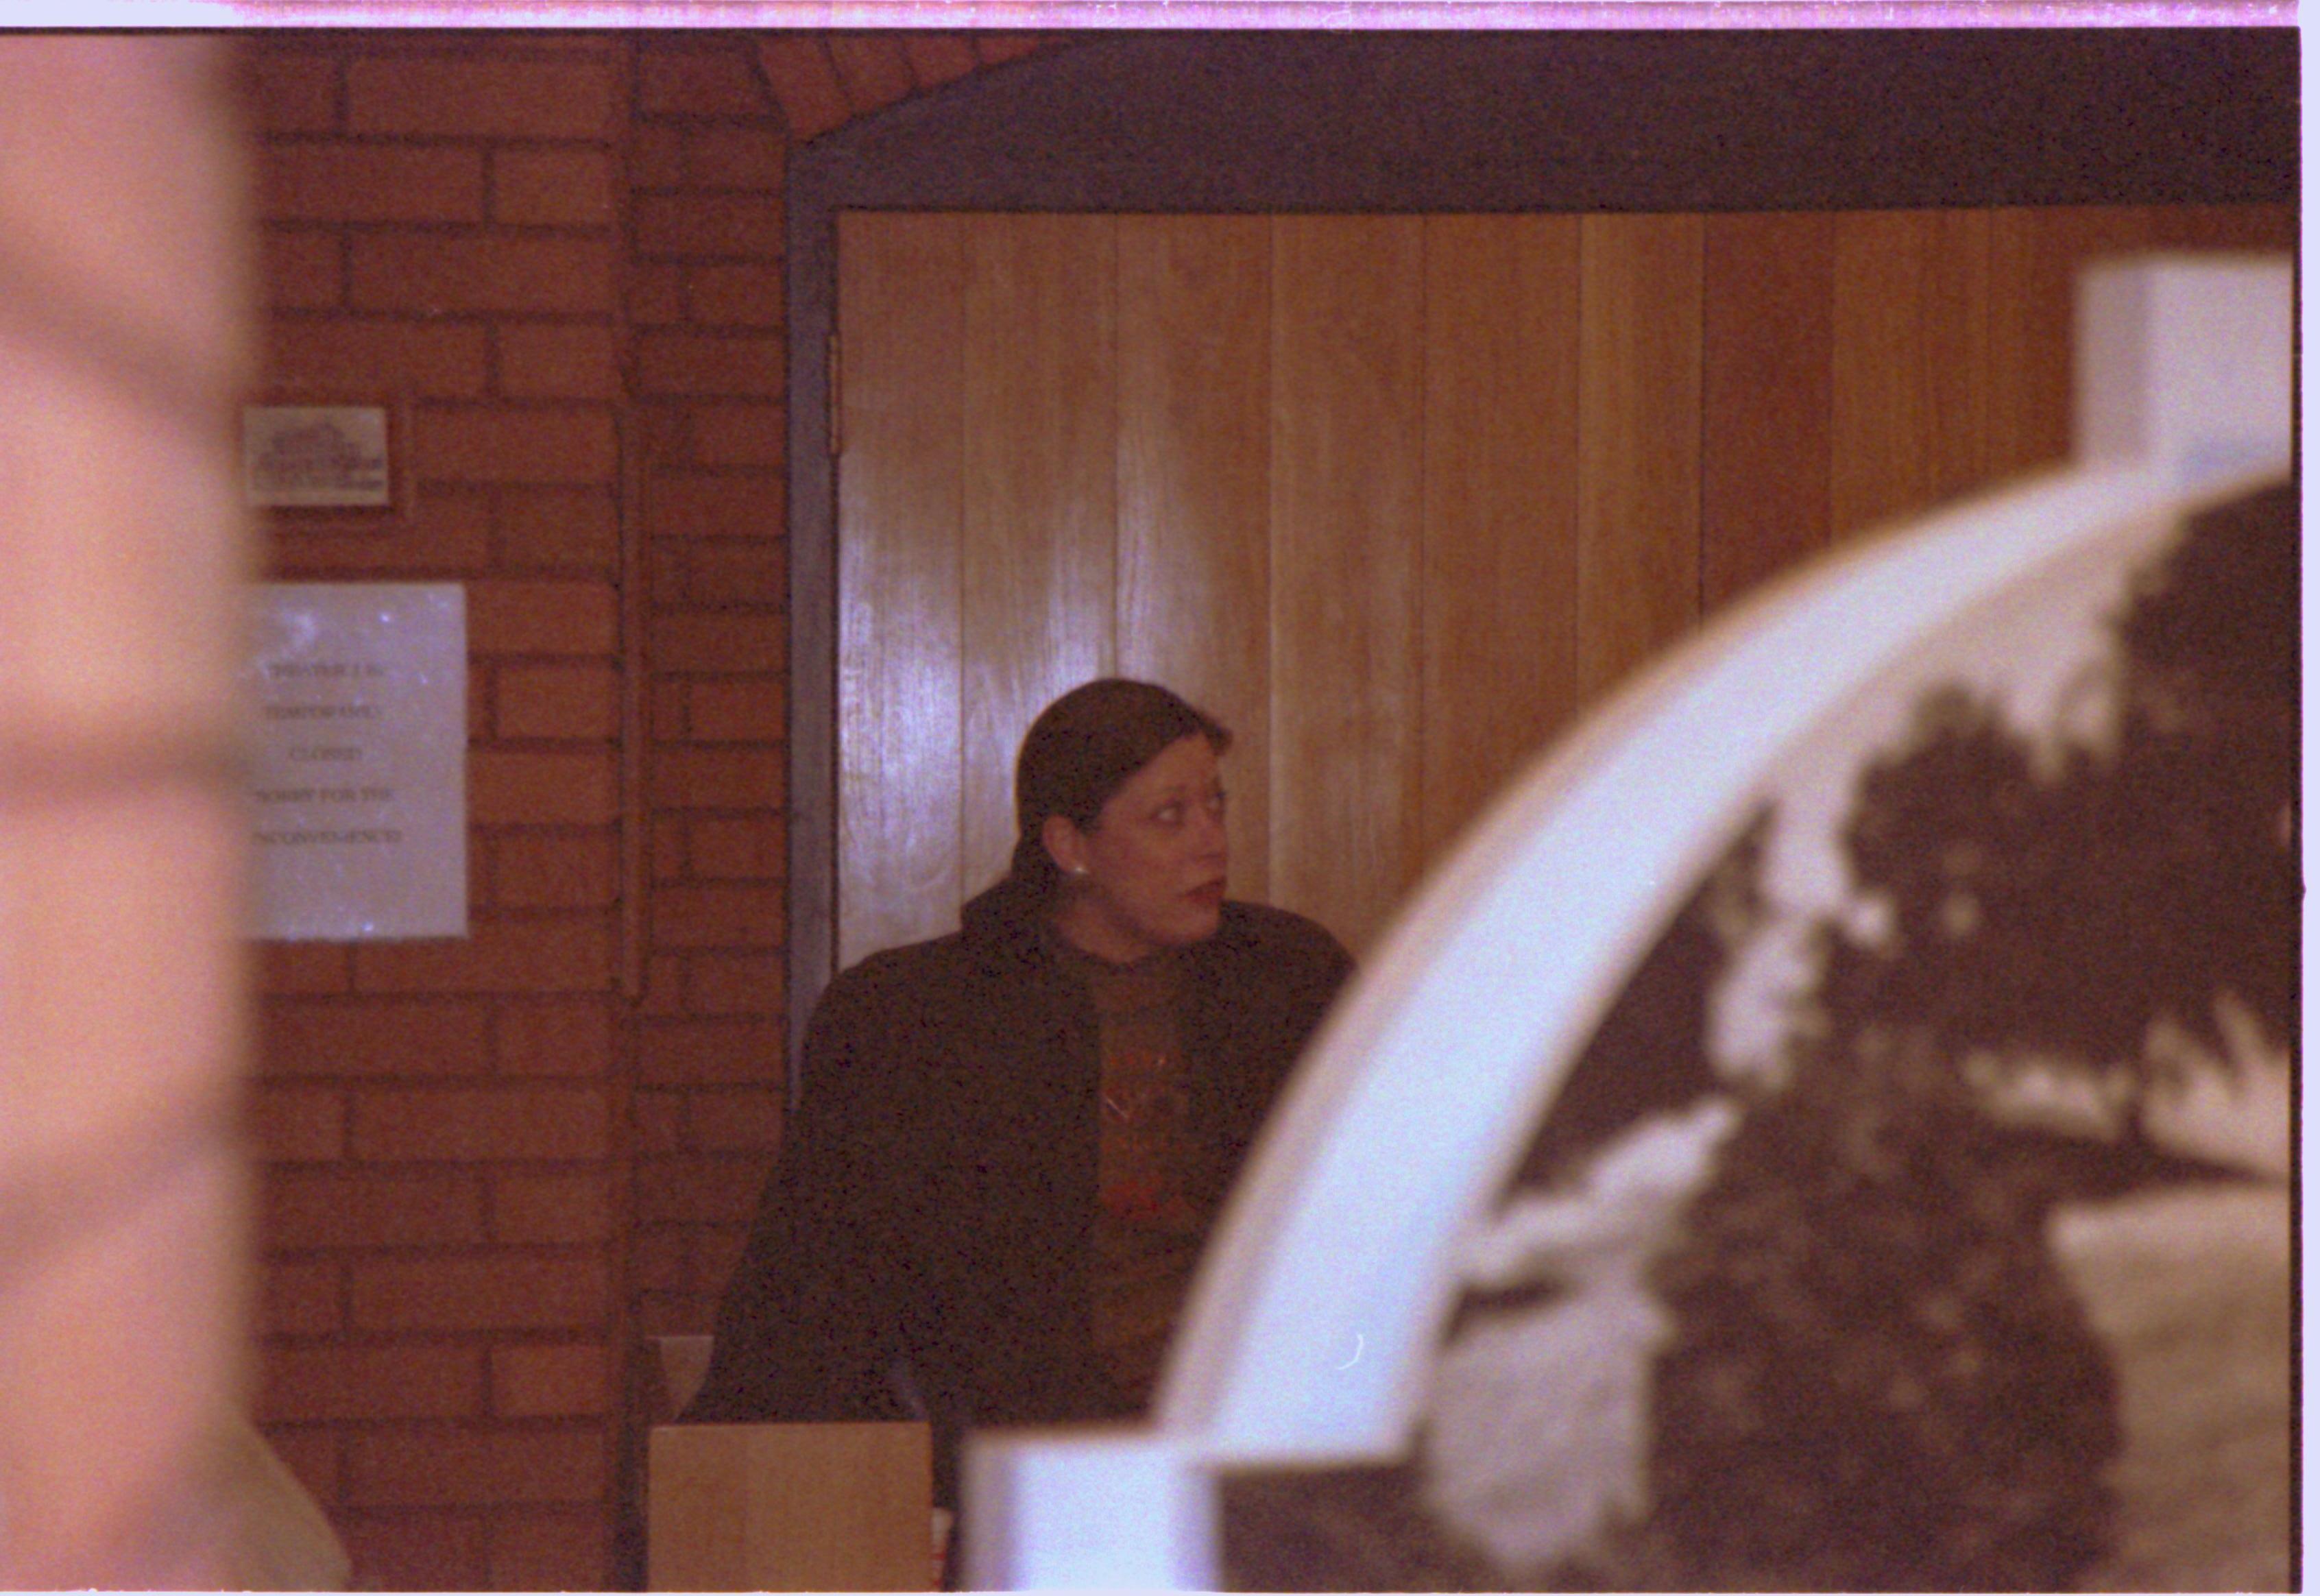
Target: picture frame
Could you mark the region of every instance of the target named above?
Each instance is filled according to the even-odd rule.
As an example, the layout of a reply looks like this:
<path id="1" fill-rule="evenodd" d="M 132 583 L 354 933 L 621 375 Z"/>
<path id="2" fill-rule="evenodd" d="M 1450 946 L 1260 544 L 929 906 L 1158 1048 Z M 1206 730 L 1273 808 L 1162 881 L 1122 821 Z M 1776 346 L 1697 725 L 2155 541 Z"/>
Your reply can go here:
<path id="1" fill-rule="evenodd" d="M 403 431 L 396 405 L 385 400 L 330 401 L 285 396 L 244 404 L 241 423 L 242 472 L 245 503 L 262 509 L 390 511 L 397 507 L 397 468 Z"/>

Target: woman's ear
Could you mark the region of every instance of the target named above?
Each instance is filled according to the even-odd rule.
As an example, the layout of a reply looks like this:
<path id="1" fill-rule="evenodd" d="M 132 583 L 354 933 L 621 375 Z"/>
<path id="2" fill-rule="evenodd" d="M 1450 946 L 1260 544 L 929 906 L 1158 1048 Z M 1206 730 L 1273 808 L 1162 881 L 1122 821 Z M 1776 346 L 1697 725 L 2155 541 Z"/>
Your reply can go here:
<path id="1" fill-rule="evenodd" d="M 1068 877 L 1084 874 L 1087 866 L 1087 846 L 1083 833 L 1068 817 L 1050 814 L 1041 824 L 1041 839 L 1044 847 L 1059 871 Z"/>

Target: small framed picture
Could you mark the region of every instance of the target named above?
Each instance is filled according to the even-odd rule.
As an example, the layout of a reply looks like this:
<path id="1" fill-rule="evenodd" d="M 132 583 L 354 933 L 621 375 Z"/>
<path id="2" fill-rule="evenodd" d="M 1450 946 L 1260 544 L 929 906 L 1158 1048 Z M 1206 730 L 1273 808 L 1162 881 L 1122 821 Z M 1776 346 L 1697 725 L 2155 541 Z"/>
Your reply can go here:
<path id="1" fill-rule="evenodd" d="M 384 509 L 393 505 L 391 407 L 385 404 L 247 404 L 241 413 L 245 500 L 253 506 Z"/>

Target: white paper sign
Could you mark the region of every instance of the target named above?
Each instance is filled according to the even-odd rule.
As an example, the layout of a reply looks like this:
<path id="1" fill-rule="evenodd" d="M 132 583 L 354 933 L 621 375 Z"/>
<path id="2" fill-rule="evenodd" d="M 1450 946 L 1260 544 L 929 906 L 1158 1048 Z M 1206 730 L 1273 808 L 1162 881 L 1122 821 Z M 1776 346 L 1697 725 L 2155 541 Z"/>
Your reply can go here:
<path id="1" fill-rule="evenodd" d="M 466 694 L 467 661 L 464 589 L 457 584 L 268 584 L 256 590 L 248 681 L 255 703 L 256 739 L 250 776 L 255 937 L 287 939 L 385 939 L 467 935 Z"/>

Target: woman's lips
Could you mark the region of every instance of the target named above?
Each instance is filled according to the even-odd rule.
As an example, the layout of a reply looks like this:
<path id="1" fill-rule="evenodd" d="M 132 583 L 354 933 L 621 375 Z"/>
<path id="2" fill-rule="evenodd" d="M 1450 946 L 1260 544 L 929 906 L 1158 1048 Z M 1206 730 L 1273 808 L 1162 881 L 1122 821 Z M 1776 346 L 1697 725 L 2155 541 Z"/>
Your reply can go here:
<path id="1" fill-rule="evenodd" d="M 1192 889 L 1187 895 L 1193 902 L 1206 908 L 1216 908 L 1220 906 L 1226 896 L 1226 887 L 1222 882 L 1213 882 Z"/>

